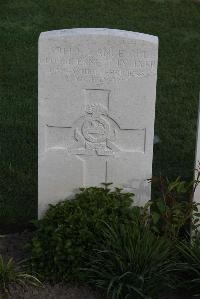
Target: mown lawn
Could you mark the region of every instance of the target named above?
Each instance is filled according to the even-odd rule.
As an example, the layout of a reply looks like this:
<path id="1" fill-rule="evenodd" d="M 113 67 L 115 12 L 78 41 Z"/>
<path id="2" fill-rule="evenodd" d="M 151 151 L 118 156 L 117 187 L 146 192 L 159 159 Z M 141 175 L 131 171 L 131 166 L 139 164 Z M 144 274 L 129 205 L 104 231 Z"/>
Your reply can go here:
<path id="1" fill-rule="evenodd" d="M 99 27 L 116 28 L 153 34 L 159 37 L 159 58 L 155 133 L 160 137 L 161 143 L 155 146 L 153 170 L 154 174 L 162 174 L 171 177 L 181 175 L 188 178 L 192 176 L 195 147 L 197 114 L 200 83 L 200 2 L 192 0 L 183 1 L 177 0 L 63 0 L 0 0 L 0 225 L 7 223 L 24 223 L 35 217 L 37 209 L 37 40 L 40 32 L 55 29 L 82 27 Z"/>

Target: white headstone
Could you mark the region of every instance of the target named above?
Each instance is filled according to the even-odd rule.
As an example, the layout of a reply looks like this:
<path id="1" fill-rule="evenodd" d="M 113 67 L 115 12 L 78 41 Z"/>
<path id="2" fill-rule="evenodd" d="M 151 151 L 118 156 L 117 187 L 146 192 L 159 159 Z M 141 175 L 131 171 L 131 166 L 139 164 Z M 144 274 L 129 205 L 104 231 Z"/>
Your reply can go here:
<path id="1" fill-rule="evenodd" d="M 97 186 L 105 182 L 112 182 L 116 186 L 135 193 L 135 203 L 143 203 L 150 199 L 151 186 L 146 180 L 152 176 L 152 165 L 157 69 L 158 49 L 158 38 L 150 35 L 120 30 L 99 29 L 75 29 L 59 30 L 41 33 L 39 40 L 39 174 L 39 218 L 50 204 L 66 198 L 80 187 Z"/>
<path id="2" fill-rule="evenodd" d="M 200 101 L 199 103 L 199 107 L 198 118 L 197 129 L 197 133 L 196 150 L 196 155 L 195 168 L 199 170 L 200 172 Z M 198 185 L 194 194 L 194 200 L 195 202 L 200 204 L 200 185 Z M 197 180 L 197 171 L 195 171 L 195 177 Z M 200 211 L 200 206 L 199 208 L 199 213 Z"/>

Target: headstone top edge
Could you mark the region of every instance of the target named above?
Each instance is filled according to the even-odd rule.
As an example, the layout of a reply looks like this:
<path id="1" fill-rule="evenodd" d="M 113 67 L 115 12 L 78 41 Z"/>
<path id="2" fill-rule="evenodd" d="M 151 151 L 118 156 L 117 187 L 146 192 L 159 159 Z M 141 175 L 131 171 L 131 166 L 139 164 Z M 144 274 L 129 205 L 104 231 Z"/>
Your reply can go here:
<path id="1" fill-rule="evenodd" d="M 129 31 L 117 29 L 99 28 L 74 28 L 70 29 L 65 29 L 42 32 L 41 33 L 38 40 L 45 39 L 58 37 L 73 36 L 78 36 L 82 34 L 89 35 L 115 36 L 127 38 L 132 39 L 144 40 L 155 44 L 158 44 L 158 37 L 156 36 L 143 33 Z"/>

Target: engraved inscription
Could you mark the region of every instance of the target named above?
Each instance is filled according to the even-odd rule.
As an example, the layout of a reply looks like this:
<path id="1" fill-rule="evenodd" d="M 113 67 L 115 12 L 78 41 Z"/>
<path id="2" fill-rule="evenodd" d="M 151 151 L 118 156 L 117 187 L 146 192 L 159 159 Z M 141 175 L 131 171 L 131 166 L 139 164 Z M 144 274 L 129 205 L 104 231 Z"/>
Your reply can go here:
<path id="1" fill-rule="evenodd" d="M 89 47 L 73 46 L 52 46 L 51 51 L 48 56 L 41 57 L 39 62 L 46 67 L 49 75 L 54 75 L 59 74 L 64 76 L 65 80 L 69 82 L 78 81 L 98 83 L 110 82 L 114 82 L 149 76 L 156 74 L 156 56 L 154 46 L 143 42 L 145 41 L 137 41 L 134 43 L 125 43 L 123 40 L 120 47 L 120 43 L 117 47 L 107 46 L 98 46 L 93 44 Z"/>

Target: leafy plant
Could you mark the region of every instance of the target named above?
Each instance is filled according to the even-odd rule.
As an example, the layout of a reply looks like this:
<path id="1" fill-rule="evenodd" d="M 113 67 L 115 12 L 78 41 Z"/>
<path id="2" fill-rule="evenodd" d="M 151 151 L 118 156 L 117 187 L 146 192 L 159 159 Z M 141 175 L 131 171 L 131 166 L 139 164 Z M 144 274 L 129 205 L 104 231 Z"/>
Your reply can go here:
<path id="1" fill-rule="evenodd" d="M 144 221 L 150 225 L 152 231 L 160 235 L 165 235 L 171 239 L 177 239 L 182 231 L 187 228 L 190 231 L 192 217 L 196 217 L 199 216 L 198 211 L 198 204 L 193 201 L 193 196 L 196 188 L 199 183 L 199 172 L 196 180 L 191 182 L 182 181 L 179 176 L 175 181 L 170 182 L 167 178 L 159 177 L 161 178 L 152 178 L 151 182 L 154 188 L 154 194 L 155 198 L 147 203 L 143 210 L 143 215 Z M 200 225 L 197 218 L 194 219 L 192 229 L 197 230 Z M 149 206 L 151 213 L 147 213 Z"/>
<path id="2" fill-rule="evenodd" d="M 192 240 L 192 242 L 179 242 L 177 246 L 178 249 L 181 255 L 181 258 L 183 263 L 181 269 L 180 268 L 182 277 L 183 275 L 182 281 L 183 281 L 180 286 L 180 287 L 191 291 L 191 293 L 199 298 L 200 298 L 200 231 Z"/>
<path id="3" fill-rule="evenodd" d="M 23 287 L 27 285 L 25 284 L 28 284 L 39 287 L 40 285 L 41 287 L 41 282 L 35 277 L 23 271 L 18 270 L 14 268 L 14 264 L 12 258 L 7 262 L 4 261 L 2 256 L 0 254 L 0 294 L 3 293 L 9 293 L 11 284 L 17 284 L 23 286 Z"/>
<path id="4" fill-rule="evenodd" d="M 103 232 L 103 237 L 96 243 L 96 248 L 91 255 L 89 265 L 84 270 L 89 273 L 89 280 L 90 284 L 107 292 L 107 298 L 118 299 L 133 298 L 137 299 L 141 298 L 150 299 L 155 299 L 159 292 L 168 287 L 172 288 L 176 280 L 174 275 L 176 258 L 174 250 L 170 241 L 163 237 L 156 237 L 149 229 L 133 224 L 122 224 L 118 222 L 114 225 L 104 225 Z"/>
<path id="5" fill-rule="evenodd" d="M 86 273 L 81 272 L 80 269 L 83 265 L 84 258 L 93 248 L 95 240 L 101 236 L 102 232 L 102 221 L 107 221 L 109 225 L 116 221 L 122 223 L 129 223 L 135 220 L 140 208 L 132 207 L 133 197 L 133 193 L 124 193 L 119 189 L 110 190 L 108 184 L 105 184 L 105 188 L 89 187 L 91 188 L 81 189 L 80 193 L 76 194 L 74 198 L 63 201 L 55 205 L 50 206 L 43 219 L 37 222 L 37 232 L 31 243 L 30 249 L 31 253 L 30 265 L 32 272 L 37 271 L 40 275 L 40 279 L 47 279 L 53 281 L 81 281 L 85 279 Z"/>

